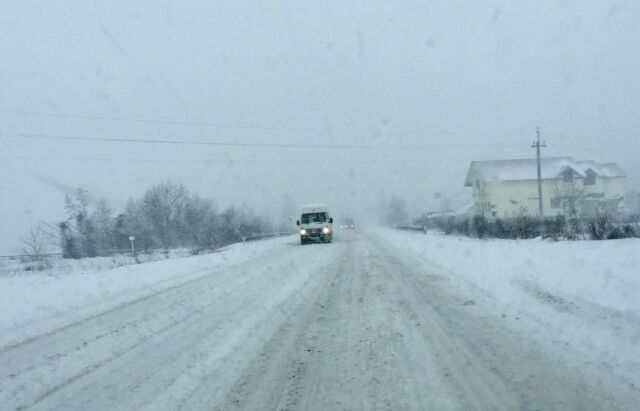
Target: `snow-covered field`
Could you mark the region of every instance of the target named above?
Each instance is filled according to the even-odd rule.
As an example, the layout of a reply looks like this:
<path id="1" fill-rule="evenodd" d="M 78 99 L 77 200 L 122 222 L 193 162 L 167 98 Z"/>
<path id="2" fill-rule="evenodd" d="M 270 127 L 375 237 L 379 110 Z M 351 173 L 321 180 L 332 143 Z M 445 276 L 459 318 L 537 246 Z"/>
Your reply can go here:
<path id="1" fill-rule="evenodd" d="M 582 365 L 615 375 L 625 383 L 637 386 L 640 381 L 640 239 L 589 241 L 494 240 L 484 240 L 433 233 L 423 234 L 385 230 L 378 234 L 419 261 L 424 268 L 445 277 L 471 299 L 472 303 L 504 316 L 506 322 L 565 355 L 576 356 Z"/>
<path id="2" fill-rule="evenodd" d="M 291 237 L 282 237 L 263 241 L 231 245 L 218 252 L 205 255 L 190 256 L 188 250 L 173 250 L 168 256 L 158 255 L 141 256 L 143 264 L 135 264 L 135 260 L 128 256 L 119 256 L 77 260 L 56 260 L 51 269 L 40 271 L 21 271 L 22 264 L 7 267 L 0 277 L 0 347 L 43 333 L 84 318 L 199 277 L 215 269 L 221 269 L 237 263 L 264 255 L 275 246 L 292 242 Z"/>

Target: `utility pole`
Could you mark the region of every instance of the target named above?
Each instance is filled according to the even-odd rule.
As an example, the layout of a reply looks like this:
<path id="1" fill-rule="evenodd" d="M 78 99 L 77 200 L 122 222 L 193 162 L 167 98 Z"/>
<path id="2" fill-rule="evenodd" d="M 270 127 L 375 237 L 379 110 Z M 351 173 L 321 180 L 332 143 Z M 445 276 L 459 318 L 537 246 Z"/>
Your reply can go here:
<path id="1" fill-rule="evenodd" d="M 539 215 L 541 223 L 544 221 L 543 200 L 542 195 L 541 163 L 541 156 L 540 147 L 546 147 L 546 142 L 540 142 L 540 127 L 536 128 L 537 137 L 537 141 L 534 141 L 531 147 L 536 148 L 537 162 L 537 177 L 538 193 L 539 211 Z"/>

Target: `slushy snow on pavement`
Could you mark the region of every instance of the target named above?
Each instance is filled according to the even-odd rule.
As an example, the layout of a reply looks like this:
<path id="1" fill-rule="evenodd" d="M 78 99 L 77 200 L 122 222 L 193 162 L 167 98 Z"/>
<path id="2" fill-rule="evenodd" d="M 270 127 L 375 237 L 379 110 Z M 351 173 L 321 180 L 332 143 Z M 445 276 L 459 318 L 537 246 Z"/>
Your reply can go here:
<path id="1" fill-rule="evenodd" d="M 417 259 L 426 268 L 445 276 L 451 284 L 463 290 L 474 303 L 504 317 L 506 322 L 565 355 L 576 356 L 582 366 L 610 373 L 620 379 L 621 383 L 636 386 L 640 383 L 640 239 L 630 239 L 599 241 L 562 241 L 477 239 L 433 233 L 426 235 L 389 230 L 380 232 L 388 241 Z"/>

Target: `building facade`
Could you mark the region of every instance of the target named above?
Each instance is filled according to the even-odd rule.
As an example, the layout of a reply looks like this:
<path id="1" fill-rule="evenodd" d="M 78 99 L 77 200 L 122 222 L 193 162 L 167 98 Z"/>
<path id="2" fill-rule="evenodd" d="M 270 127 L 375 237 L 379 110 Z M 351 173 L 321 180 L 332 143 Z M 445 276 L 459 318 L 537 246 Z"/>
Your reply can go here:
<path id="1" fill-rule="evenodd" d="M 570 216 L 589 216 L 604 213 L 619 213 L 625 210 L 623 200 L 625 175 L 616 163 L 598 163 L 591 161 L 574 161 L 571 157 L 544 158 L 541 163 L 543 208 L 545 216 L 563 215 Z M 491 218 L 505 218 L 523 215 L 539 216 L 536 159 L 517 159 L 513 160 L 475 161 L 471 163 L 465 182 L 465 187 L 471 187 L 475 214 Z"/>

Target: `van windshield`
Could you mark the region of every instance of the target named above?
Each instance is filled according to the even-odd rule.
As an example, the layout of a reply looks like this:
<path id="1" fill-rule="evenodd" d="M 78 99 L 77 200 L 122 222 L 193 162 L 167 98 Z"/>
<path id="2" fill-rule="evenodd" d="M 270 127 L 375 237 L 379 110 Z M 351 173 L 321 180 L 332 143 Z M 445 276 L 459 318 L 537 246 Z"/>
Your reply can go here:
<path id="1" fill-rule="evenodd" d="M 319 212 L 321 213 L 314 213 L 302 214 L 301 218 L 301 222 L 304 224 L 315 223 L 323 223 L 327 222 L 327 213 L 323 212 Z"/>

